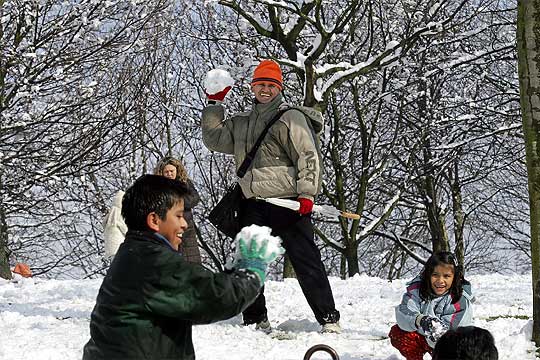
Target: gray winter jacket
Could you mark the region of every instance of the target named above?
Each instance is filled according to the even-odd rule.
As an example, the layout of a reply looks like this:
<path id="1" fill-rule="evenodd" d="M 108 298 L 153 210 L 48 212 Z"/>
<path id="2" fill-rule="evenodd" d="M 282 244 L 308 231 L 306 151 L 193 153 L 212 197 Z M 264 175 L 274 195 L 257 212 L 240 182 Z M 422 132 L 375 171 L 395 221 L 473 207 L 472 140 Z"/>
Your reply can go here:
<path id="1" fill-rule="evenodd" d="M 211 150 L 234 155 L 237 169 L 239 167 L 266 125 L 281 108 L 289 108 L 270 129 L 258 151 L 251 167 L 243 178 L 239 180 L 245 198 L 260 197 L 266 198 L 273 197 L 286 198 L 299 196 L 313 200 L 320 190 L 322 176 L 320 147 L 318 137 L 323 128 L 322 114 L 312 108 L 286 105 L 282 101 L 282 95 L 280 94 L 269 104 L 254 104 L 251 111 L 237 114 L 225 120 L 225 108 L 220 104 L 206 106 L 203 110 L 201 126 L 204 144 Z"/>
<path id="2" fill-rule="evenodd" d="M 424 332 L 416 327 L 416 318 L 420 314 L 437 318 L 447 325 L 451 330 L 461 326 L 467 326 L 472 325 L 472 309 L 471 305 L 473 297 L 470 282 L 463 282 L 463 292 L 461 297 L 456 303 L 452 304 L 452 298 L 450 294 L 445 294 L 430 300 L 423 300 L 420 296 L 420 287 L 421 281 L 418 276 L 408 284 L 406 293 L 403 296 L 401 304 L 395 308 L 396 318 L 398 326 L 403 330 L 409 332 L 416 331 L 424 336 Z M 426 336 L 427 343 L 433 348 L 435 344 Z"/>

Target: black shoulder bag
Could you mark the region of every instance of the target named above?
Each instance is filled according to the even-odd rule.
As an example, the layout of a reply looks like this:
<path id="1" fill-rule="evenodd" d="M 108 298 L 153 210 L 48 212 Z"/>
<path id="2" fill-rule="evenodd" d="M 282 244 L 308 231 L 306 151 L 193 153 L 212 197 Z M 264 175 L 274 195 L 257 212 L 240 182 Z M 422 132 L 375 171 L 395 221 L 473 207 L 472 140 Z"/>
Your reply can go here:
<path id="1" fill-rule="evenodd" d="M 242 191 L 238 182 L 234 182 L 227 190 L 222 198 L 211 211 L 208 216 L 209 221 L 220 231 L 233 239 L 241 229 L 240 218 L 240 203 L 243 197 Z M 238 169 L 236 173 L 239 179 L 243 177 L 251 165 L 257 151 L 270 128 L 282 115 L 287 109 L 282 109 L 276 114 L 266 126 Z"/>

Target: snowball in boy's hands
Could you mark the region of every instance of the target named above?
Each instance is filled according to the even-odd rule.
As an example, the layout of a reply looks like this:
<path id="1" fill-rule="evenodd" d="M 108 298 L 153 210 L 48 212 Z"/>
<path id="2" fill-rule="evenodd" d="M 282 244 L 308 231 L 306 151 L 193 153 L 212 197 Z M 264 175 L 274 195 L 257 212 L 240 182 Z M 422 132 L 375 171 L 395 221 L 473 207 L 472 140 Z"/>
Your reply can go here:
<path id="1" fill-rule="evenodd" d="M 234 267 L 238 269 L 246 269 L 252 271 L 257 274 L 260 280 L 261 287 L 266 279 L 266 270 L 269 263 L 276 259 L 276 257 L 284 252 L 280 244 L 281 240 L 277 237 L 271 236 L 271 229 L 267 227 L 263 227 L 255 225 L 242 228 L 235 238 L 235 243 L 236 251 L 234 257 Z"/>
<path id="2" fill-rule="evenodd" d="M 286 251 L 281 246 L 281 239 L 271 235 L 271 229 L 268 227 L 255 225 L 251 225 L 241 229 L 241 230 L 235 237 L 236 250 L 234 259 L 257 258 L 267 263 L 271 262 Z"/>
<path id="3" fill-rule="evenodd" d="M 209 99 L 214 100 L 218 100 L 222 101 L 227 93 L 231 88 L 234 84 L 234 81 L 230 75 L 226 70 L 218 69 L 213 69 L 208 72 L 206 77 L 204 81 L 205 91 Z"/>

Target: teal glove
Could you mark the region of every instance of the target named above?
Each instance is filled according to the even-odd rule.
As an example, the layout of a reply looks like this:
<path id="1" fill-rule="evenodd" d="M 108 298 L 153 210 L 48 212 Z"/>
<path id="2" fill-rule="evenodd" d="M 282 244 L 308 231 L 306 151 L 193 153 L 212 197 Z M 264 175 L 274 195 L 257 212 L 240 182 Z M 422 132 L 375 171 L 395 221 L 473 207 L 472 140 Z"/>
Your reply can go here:
<path id="1" fill-rule="evenodd" d="M 263 240 L 260 245 L 255 241 L 250 241 L 249 246 L 244 239 L 240 239 L 239 243 L 240 251 L 240 257 L 237 262 L 235 267 L 241 269 L 247 269 L 252 271 L 258 274 L 260 279 L 261 279 L 261 283 L 264 283 L 266 276 L 266 271 L 268 264 L 271 261 L 265 260 L 265 255 L 268 244 L 268 240 Z M 256 247 L 261 246 L 258 248 Z"/>
<path id="2" fill-rule="evenodd" d="M 284 249 L 280 245 L 281 240 L 277 237 L 271 236 L 271 229 L 267 227 L 263 227 L 254 225 L 248 227 L 244 227 L 236 237 L 236 251 L 234 265 L 235 269 L 247 269 L 256 273 L 259 277 L 262 285 L 266 278 L 266 270 L 269 264 L 276 259 L 279 255 L 284 253 Z"/>

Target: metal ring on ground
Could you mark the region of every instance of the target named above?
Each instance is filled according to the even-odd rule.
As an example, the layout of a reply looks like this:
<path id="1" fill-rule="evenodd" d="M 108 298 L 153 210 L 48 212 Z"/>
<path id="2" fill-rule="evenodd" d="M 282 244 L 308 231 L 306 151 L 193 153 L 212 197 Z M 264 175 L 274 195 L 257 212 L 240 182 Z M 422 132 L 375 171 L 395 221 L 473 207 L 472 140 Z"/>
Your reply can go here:
<path id="1" fill-rule="evenodd" d="M 331 347 L 327 345 L 323 344 L 317 344 L 308 349 L 305 355 L 303 360 L 307 360 L 311 359 L 311 357 L 315 352 L 322 351 L 326 352 L 331 355 L 331 356 L 333 360 L 339 360 L 339 357 L 336 351 Z"/>

